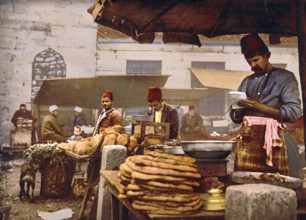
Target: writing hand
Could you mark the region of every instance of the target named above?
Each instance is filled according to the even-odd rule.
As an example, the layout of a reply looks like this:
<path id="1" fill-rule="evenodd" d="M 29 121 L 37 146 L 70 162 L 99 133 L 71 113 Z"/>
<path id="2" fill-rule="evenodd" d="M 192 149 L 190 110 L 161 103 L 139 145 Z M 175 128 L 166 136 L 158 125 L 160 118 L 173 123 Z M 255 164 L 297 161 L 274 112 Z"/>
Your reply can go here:
<path id="1" fill-rule="evenodd" d="M 241 99 L 237 101 L 237 103 L 238 105 L 246 108 L 253 109 L 253 110 L 258 109 L 258 108 L 260 104 L 257 100 Z"/>
<path id="2" fill-rule="evenodd" d="M 281 115 L 280 110 L 276 108 L 261 103 L 256 100 L 241 99 L 237 101 L 237 103 L 238 105 L 252 110 L 255 111 L 265 114 L 278 120 L 280 119 Z"/>

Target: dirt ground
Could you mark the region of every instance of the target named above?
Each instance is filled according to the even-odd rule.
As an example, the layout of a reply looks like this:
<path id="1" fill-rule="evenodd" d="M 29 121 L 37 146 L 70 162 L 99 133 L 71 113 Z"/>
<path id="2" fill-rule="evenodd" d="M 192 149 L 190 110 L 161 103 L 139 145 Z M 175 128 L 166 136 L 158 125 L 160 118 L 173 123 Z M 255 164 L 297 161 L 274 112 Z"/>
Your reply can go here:
<path id="1" fill-rule="evenodd" d="M 36 183 L 34 193 L 34 202 L 30 203 L 28 198 L 21 202 L 18 196 L 20 190 L 19 181 L 20 172 L 20 168 L 24 161 L 21 154 L 15 153 L 12 155 L 4 154 L 0 154 L 0 220 L 29 220 L 42 219 L 36 214 L 40 211 L 47 212 L 54 212 L 59 210 L 68 208 L 72 209 L 74 213 L 72 219 L 79 219 L 79 214 L 81 207 L 83 197 L 76 197 L 71 193 L 65 198 L 44 198 L 40 196 L 40 190 L 41 176 L 40 172 L 36 172 Z M 86 208 L 83 220 L 88 219 L 89 214 L 93 199 L 93 195 L 91 195 Z"/>

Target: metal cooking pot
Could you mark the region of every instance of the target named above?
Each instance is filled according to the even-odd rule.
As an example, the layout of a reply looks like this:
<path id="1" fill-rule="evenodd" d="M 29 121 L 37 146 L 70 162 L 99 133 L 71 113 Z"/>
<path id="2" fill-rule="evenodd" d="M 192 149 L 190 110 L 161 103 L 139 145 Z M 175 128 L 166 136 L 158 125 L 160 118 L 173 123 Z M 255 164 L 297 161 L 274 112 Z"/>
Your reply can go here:
<path id="1" fill-rule="evenodd" d="M 199 141 L 183 141 L 181 142 L 182 146 L 183 149 L 186 154 L 194 158 L 199 159 L 224 159 L 229 155 L 236 145 L 236 141 L 232 141 L 212 140 L 203 140 Z"/>

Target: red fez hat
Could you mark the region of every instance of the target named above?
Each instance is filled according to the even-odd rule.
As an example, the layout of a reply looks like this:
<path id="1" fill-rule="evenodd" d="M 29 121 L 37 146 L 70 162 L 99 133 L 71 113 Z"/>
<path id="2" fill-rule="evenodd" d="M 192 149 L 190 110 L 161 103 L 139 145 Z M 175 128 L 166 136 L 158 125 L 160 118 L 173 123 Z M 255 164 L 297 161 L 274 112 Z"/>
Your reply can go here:
<path id="1" fill-rule="evenodd" d="M 195 110 L 195 107 L 193 106 L 189 106 L 189 111 L 194 110 Z"/>
<path id="2" fill-rule="evenodd" d="M 108 97 L 112 102 L 113 100 L 113 95 L 112 91 L 108 90 L 105 90 L 103 94 L 102 93 L 102 98 Z"/>
<path id="3" fill-rule="evenodd" d="M 26 105 L 24 104 L 20 104 L 20 109 L 22 107 L 26 107 Z"/>
<path id="4" fill-rule="evenodd" d="M 147 99 L 150 101 L 151 100 L 160 100 L 162 97 L 161 89 L 158 87 L 149 87 Z"/>
<path id="5" fill-rule="evenodd" d="M 253 34 L 249 34 L 241 38 L 240 44 L 241 46 L 241 52 L 246 56 L 250 53 L 260 49 L 266 49 L 264 50 L 268 51 L 268 49 L 266 45 L 262 39 L 260 38 L 258 34 L 254 33 Z"/>

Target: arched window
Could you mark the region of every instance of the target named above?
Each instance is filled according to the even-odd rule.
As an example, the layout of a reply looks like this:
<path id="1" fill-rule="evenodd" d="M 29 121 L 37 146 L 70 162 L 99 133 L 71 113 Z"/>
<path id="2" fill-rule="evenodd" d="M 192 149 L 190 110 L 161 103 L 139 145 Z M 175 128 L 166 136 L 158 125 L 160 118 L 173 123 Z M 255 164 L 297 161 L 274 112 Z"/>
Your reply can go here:
<path id="1" fill-rule="evenodd" d="M 61 54 L 50 48 L 48 48 L 35 56 L 34 61 L 32 67 L 32 84 L 31 99 L 33 100 L 35 97 L 41 86 L 43 82 L 41 81 L 36 81 L 37 79 L 58 78 L 62 78 L 66 77 L 66 65 L 64 60 Z"/>

